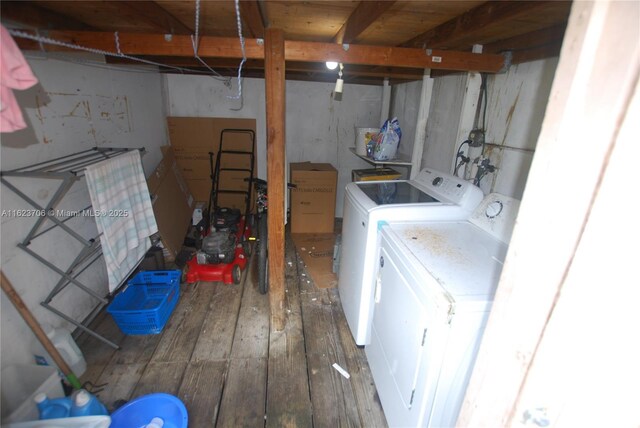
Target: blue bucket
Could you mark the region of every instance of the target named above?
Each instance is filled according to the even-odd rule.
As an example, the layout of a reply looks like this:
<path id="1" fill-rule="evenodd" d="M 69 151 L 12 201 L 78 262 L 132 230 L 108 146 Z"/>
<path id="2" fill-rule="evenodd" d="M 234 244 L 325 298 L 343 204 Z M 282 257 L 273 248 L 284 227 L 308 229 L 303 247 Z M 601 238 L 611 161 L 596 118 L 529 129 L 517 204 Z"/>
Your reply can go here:
<path id="1" fill-rule="evenodd" d="M 110 428 L 120 428 L 143 427 L 150 423 L 154 417 L 161 418 L 164 422 L 163 428 L 188 428 L 188 416 L 186 408 L 180 399 L 174 396 L 163 393 L 155 393 L 139 397 L 129 402 L 118 409 L 111 415 L 111 424 Z"/>

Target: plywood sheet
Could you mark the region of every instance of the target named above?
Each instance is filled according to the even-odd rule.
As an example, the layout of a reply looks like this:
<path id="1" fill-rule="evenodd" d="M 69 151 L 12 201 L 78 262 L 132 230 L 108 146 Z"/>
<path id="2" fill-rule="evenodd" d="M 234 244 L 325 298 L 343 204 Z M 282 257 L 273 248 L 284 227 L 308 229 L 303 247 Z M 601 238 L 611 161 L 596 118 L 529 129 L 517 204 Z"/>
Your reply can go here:
<path id="1" fill-rule="evenodd" d="M 307 272 L 318 288 L 333 288 L 337 287 L 337 276 L 333 271 L 333 256 L 335 240 L 335 234 L 292 234 L 296 249 L 303 261 Z"/>
<path id="2" fill-rule="evenodd" d="M 216 157 L 220 144 L 221 133 L 225 129 L 248 130 L 256 131 L 256 119 L 193 117 L 168 117 L 167 120 L 171 145 L 173 147 L 178 164 L 193 196 L 196 201 L 208 201 L 211 189 L 211 167 L 209 152 L 214 154 L 213 162 L 215 167 Z M 246 133 L 229 132 L 224 134 L 224 150 L 230 150 L 251 151 L 251 136 Z M 225 154 L 221 160 L 221 166 L 225 168 L 248 168 L 251 164 L 249 155 Z M 244 209 L 244 198 L 239 198 L 234 195 L 219 195 L 220 206 Z M 257 161 L 254 156 L 254 172 L 256 167 Z M 248 189 L 246 184 L 242 190 Z M 248 177 L 250 173 L 244 173 Z"/>

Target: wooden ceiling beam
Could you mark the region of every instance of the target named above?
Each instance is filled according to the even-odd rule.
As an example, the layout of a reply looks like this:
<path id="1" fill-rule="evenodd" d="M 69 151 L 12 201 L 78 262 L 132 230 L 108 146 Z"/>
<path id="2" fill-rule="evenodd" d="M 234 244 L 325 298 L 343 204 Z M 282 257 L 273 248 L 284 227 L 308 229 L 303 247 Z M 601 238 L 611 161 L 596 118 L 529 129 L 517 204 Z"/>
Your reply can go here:
<path id="1" fill-rule="evenodd" d="M 488 72 L 493 73 L 500 71 L 504 65 L 504 57 L 496 54 L 476 54 L 468 52 L 446 51 L 425 51 L 420 49 L 358 45 L 350 45 L 347 50 L 339 44 L 295 41 L 285 41 L 285 57 L 286 61 L 315 62 L 336 61 L 345 64 L 375 65 L 404 68 L 435 69 Z M 121 33 L 119 39 L 121 52 L 130 55 L 157 55 L 193 57 L 193 48 L 189 36 L 174 35 L 168 38 L 161 34 Z M 116 52 L 114 34 L 102 32 L 71 32 L 51 31 L 48 35 L 52 39 L 111 52 Z M 199 47 L 199 56 L 204 57 L 229 58 L 242 58 L 242 53 L 237 39 L 202 36 Z M 248 59 L 264 59 L 264 45 L 257 39 L 245 39 L 245 51 Z M 17 42 L 22 49 L 38 49 L 37 43 L 17 37 Z M 47 50 L 70 50 L 66 48 L 46 45 Z"/>
<path id="2" fill-rule="evenodd" d="M 340 44 L 347 43 L 351 43 L 383 14 L 392 7 L 395 1 L 361 1 L 338 32 L 334 38 L 334 42 Z"/>
<path id="3" fill-rule="evenodd" d="M 423 69 L 418 69 L 387 67 L 378 67 L 355 65 L 349 65 L 344 70 L 344 78 L 347 82 L 352 78 L 358 79 L 363 78 L 372 78 L 378 81 L 386 77 L 394 79 L 407 80 L 420 80 L 423 76 Z M 310 63 L 287 61 L 286 66 L 287 76 L 293 73 L 304 74 L 313 74 L 317 76 L 327 76 L 327 81 L 331 80 L 335 81 L 337 71 L 327 69 L 324 63 Z M 186 67 L 197 69 L 204 69 L 201 63 L 194 58 L 180 57 L 145 56 L 144 59 L 167 65 L 167 66 Z M 223 70 L 233 70 L 233 75 L 237 75 L 238 60 L 225 58 L 202 58 L 208 66 L 224 75 Z M 252 70 L 263 71 L 265 61 L 254 59 L 246 62 L 243 67 L 244 71 Z M 132 65 L 138 63 L 129 59 L 116 57 L 107 57 L 106 62 L 112 64 L 123 64 Z M 250 76 L 242 72 L 246 77 Z"/>
<path id="4" fill-rule="evenodd" d="M 162 7 L 157 3 L 153 1 L 121 1 L 117 3 L 118 7 L 126 9 L 131 12 L 132 16 L 137 16 L 142 21 L 147 23 L 157 30 L 167 34 L 192 34 L 192 29 Z"/>
<path id="5" fill-rule="evenodd" d="M 486 27 L 495 27 L 511 20 L 544 12 L 555 1 L 489 1 L 424 33 L 402 44 L 404 47 L 450 48 L 466 43 L 473 44 L 473 39 L 479 37 L 486 32 Z"/>
<path id="6" fill-rule="evenodd" d="M 61 28 L 69 30 L 92 30 L 91 26 L 83 22 L 47 9 L 26 1 L 0 1 L 0 8 L 3 20 L 7 20 L 24 25 L 28 28 L 46 29 L 57 28 Z"/>
<path id="7" fill-rule="evenodd" d="M 503 68 L 504 60 L 503 56 L 492 54 L 474 54 L 469 52 L 441 51 L 433 50 L 429 52 L 421 49 L 390 47 L 358 45 L 350 45 L 347 51 L 341 45 L 333 44 L 309 42 L 287 41 L 285 44 L 287 60 L 314 62 L 334 61 L 345 64 L 353 64 L 386 66 L 406 68 L 421 68 L 442 69 L 468 71 L 497 72 Z"/>
<path id="8" fill-rule="evenodd" d="M 249 32 L 251 33 L 251 37 L 256 38 L 263 38 L 265 31 L 265 23 L 259 3 L 257 0 L 245 0 L 239 2 L 241 17 L 248 27 Z"/>

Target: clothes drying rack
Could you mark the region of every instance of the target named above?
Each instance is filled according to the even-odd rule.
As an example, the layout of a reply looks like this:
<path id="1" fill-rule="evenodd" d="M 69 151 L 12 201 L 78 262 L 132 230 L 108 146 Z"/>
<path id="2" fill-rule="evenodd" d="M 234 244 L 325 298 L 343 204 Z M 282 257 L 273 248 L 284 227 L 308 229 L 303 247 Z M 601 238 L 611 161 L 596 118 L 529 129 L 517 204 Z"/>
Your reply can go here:
<path id="1" fill-rule="evenodd" d="M 106 148 L 96 147 L 80 152 L 0 173 L 0 181 L 17 195 L 33 207 L 32 214 L 36 221 L 24 239 L 18 244 L 19 248 L 58 274 L 60 278 L 50 293 L 41 303 L 43 307 L 76 326 L 81 331 L 75 330 L 78 335 L 82 330 L 118 350 L 118 345 L 92 330 L 88 326 L 109 302 L 109 293 L 105 298 L 77 278 L 103 255 L 100 240 L 100 235 L 87 239 L 67 224 L 72 219 L 83 213 L 91 213 L 91 204 L 79 211 L 55 210 L 75 182 L 83 178 L 85 169 L 89 166 L 132 150 L 138 150 L 144 154 L 145 148 Z M 29 246 L 33 240 L 58 227 L 84 245 L 68 267 L 64 268 L 57 266 Z M 52 300 L 70 284 L 74 285 L 98 300 L 98 303 L 86 318 L 80 322 L 52 306 Z M 47 204 L 42 206 L 31 198 L 7 179 L 8 177 L 62 180 L 60 184 Z M 135 270 L 141 261 L 140 259 L 125 279 Z M 114 290 L 118 290 L 124 280 Z"/>

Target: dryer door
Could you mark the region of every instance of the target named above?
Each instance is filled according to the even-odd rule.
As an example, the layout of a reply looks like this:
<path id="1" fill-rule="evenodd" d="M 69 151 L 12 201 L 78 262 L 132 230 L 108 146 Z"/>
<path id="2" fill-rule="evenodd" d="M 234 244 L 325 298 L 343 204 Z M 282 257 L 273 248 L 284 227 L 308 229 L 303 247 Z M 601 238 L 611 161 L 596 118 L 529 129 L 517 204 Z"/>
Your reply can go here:
<path id="1" fill-rule="evenodd" d="M 376 288 L 375 305 L 373 321 L 373 334 L 382 353 L 381 357 L 387 366 L 388 373 L 393 379 L 394 388 L 401 398 L 404 405 L 407 409 L 411 408 L 413 393 L 415 389 L 418 372 L 424 350 L 424 341 L 426 337 L 426 309 L 414 291 L 406 275 L 402 272 L 401 267 L 387 251 L 384 245 L 380 252 L 380 261 L 379 280 Z"/>

